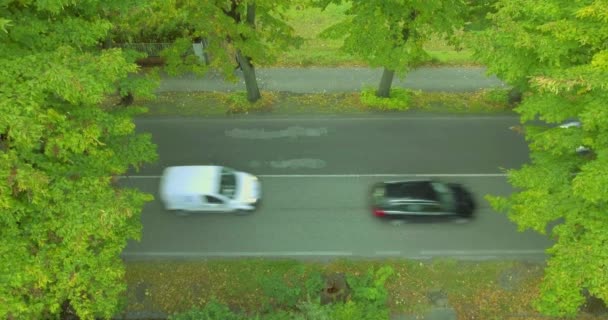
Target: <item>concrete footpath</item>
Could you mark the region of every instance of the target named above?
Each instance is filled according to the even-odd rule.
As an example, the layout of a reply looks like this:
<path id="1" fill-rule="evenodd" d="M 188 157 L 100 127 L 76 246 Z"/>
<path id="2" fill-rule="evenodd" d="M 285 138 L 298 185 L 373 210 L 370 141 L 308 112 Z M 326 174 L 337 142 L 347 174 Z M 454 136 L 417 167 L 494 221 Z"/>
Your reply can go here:
<path id="1" fill-rule="evenodd" d="M 358 68 L 262 68 L 255 70 L 260 90 L 269 91 L 278 91 L 298 93 L 334 93 L 359 91 L 366 86 L 377 87 L 381 77 L 382 69 Z M 438 91 L 461 92 L 474 91 L 484 88 L 495 88 L 505 87 L 504 83 L 494 76 L 487 76 L 483 67 L 420 67 L 409 72 L 406 77 L 402 79 L 395 77 L 392 88 L 407 88 L 428 91 Z M 186 92 L 209 91 L 245 91 L 245 85 L 241 73 L 238 69 L 235 73 L 239 79 L 237 83 L 226 82 L 220 75 L 210 73 L 204 76 L 199 76 L 191 74 L 176 77 L 162 76 L 158 92 Z"/>

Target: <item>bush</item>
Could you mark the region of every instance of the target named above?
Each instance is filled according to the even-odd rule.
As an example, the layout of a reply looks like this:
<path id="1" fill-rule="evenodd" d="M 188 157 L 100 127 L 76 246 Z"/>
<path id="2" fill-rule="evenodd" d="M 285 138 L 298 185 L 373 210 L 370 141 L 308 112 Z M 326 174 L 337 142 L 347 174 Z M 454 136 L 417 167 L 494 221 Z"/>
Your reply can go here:
<path id="1" fill-rule="evenodd" d="M 389 319 L 389 312 L 386 305 L 388 293 L 383 285 L 393 273 L 392 267 L 385 266 L 376 270 L 372 269 L 362 276 L 348 276 L 347 280 L 354 293 L 346 303 L 334 303 L 326 305 L 321 305 L 318 297 L 311 298 L 312 293 L 318 293 L 323 286 L 322 275 L 315 271 L 308 274 L 305 269 L 295 270 L 298 275 L 306 274 L 308 278 L 303 287 L 292 285 L 284 279 L 285 273 L 276 271 L 256 275 L 259 288 L 268 300 L 258 313 L 249 316 L 231 311 L 229 307 L 213 299 L 202 308 L 194 308 L 188 311 L 170 316 L 168 320 L 243 320 L 247 319 L 272 320 L 347 320 L 355 319 L 364 320 Z M 308 298 L 303 298 L 303 290 L 307 292 Z"/>
<path id="2" fill-rule="evenodd" d="M 333 320 L 332 315 L 333 309 L 329 306 L 324 306 L 319 303 L 317 298 L 317 301 L 307 301 L 303 302 L 298 305 L 298 312 L 294 314 L 293 320 Z"/>
<path id="3" fill-rule="evenodd" d="M 350 276 L 346 278 L 353 293 L 351 298 L 356 301 L 367 302 L 381 306 L 384 306 L 387 300 L 388 293 L 384 285 L 386 281 L 393 273 L 393 269 L 389 266 L 380 267 L 377 271 L 370 270 L 363 276 L 356 277 Z"/>
<path id="4" fill-rule="evenodd" d="M 264 311 L 268 311 L 277 308 L 295 308 L 300 299 L 302 291 L 301 288 L 287 284 L 283 278 L 283 275 L 278 273 L 272 273 L 261 277 L 258 281 L 260 287 L 265 296 L 268 298 L 264 306 Z"/>
<path id="5" fill-rule="evenodd" d="M 211 302 L 207 303 L 203 309 L 197 308 L 193 308 L 188 311 L 169 316 L 169 320 L 243 320 L 247 318 L 236 314 L 230 310 L 227 306 L 216 301 L 212 300 Z"/>
<path id="6" fill-rule="evenodd" d="M 369 108 L 384 111 L 393 110 L 402 111 L 407 110 L 411 107 L 412 93 L 410 90 L 399 88 L 392 89 L 389 98 L 380 97 L 376 96 L 375 90 L 372 88 L 366 88 L 361 91 L 360 98 L 361 103 Z"/>
<path id="7" fill-rule="evenodd" d="M 493 89 L 489 89 L 483 90 L 483 95 L 488 102 L 493 103 L 504 104 L 508 104 L 509 102 L 509 97 L 510 89 L 496 88 L 491 88 Z"/>
<path id="8" fill-rule="evenodd" d="M 381 309 L 375 307 L 371 304 L 364 302 L 360 302 L 348 301 L 347 303 L 339 304 L 334 305 L 334 308 L 331 319 L 334 320 L 349 320 L 353 319 L 364 320 L 382 320 L 389 319 L 389 314 L 387 308 Z"/>
<path id="9" fill-rule="evenodd" d="M 225 96 L 223 103 L 229 106 L 227 112 L 229 114 L 246 114 L 252 112 L 268 112 L 272 111 L 272 106 L 276 98 L 276 94 L 268 93 L 262 93 L 262 98 L 257 101 L 252 103 L 247 100 L 247 96 L 246 92 L 236 92 Z"/>
<path id="10" fill-rule="evenodd" d="M 317 299 L 320 295 L 320 294 L 324 287 L 324 283 L 323 278 L 320 272 L 314 272 L 310 274 L 309 274 L 307 279 L 305 283 L 306 294 L 309 299 Z"/>

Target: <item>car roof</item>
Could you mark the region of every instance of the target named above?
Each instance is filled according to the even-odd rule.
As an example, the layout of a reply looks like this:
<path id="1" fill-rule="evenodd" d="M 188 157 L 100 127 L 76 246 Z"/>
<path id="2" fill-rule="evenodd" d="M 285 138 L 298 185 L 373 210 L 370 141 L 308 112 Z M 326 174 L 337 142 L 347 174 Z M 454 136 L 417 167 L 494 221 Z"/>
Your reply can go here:
<path id="1" fill-rule="evenodd" d="M 574 121 L 570 121 L 566 122 L 559 126 L 560 128 L 581 127 L 581 122 L 577 120 L 572 120 Z"/>
<path id="2" fill-rule="evenodd" d="M 432 185 L 433 180 L 408 180 L 406 181 L 397 181 L 385 182 L 385 195 L 387 198 L 400 199 L 413 199 L 431 201 L 436 201 L 438 200 L 436 192 Z"/>
<path id="3" fill-rule="evenodd" d="M 221 166 L 174 166 L 172 167 L 168 167 L 164 170 L 161 185 L 162 190 L 166 194 L 192 195 L 195 194 L 216 194 L 219 189 L 219 179 L 222 168 Z"/>

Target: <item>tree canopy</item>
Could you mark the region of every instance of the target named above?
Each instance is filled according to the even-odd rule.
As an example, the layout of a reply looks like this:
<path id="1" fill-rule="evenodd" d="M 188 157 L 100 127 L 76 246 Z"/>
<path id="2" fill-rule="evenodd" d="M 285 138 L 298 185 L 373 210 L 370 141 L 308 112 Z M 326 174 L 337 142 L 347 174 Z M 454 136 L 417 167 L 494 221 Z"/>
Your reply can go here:
<path id="1" fill-rule="evenodd" d="M 344 43 L 342 49 L 346 52 L 362 58 L 369 63 L 371 67 L 383 67 L 385 71 L 378 92 L 378 96 L 388 96 L 394 72 L 403 76 L 413 65 L 426 59 L 427 54 L 422 45 L 434 34 L 450 34 L 457 28 L 464 24 L 466 8 L 466 2 L 462 0 L 349 0 L 320 0 L 315 3 L 324 8 L 331 3 L 349 3 L 351 7 L 347 12 L 347 18 L 333 25 L 323 32 L 323 36 L 334 38 L 344 38 Z"/>
<path id="2" fill-rule="evenodd" d="M 150 195 L 116 186 L 114 177 L 157 158 L 150 136 L 134 134 L 132 116 L 144 110 L 134 107 L 113 109 L 101 106 L 105 97 L 116 92 L 118 83 L 124 82 L 129 74 L 137 71 L 137 66 L 120 49 L 102 50 L 100 44 L 113 25 L 107 18 L 110 12 L 126 10 L 137 3 L 130 1 L 15 1 L 7 0 L 0 5 L 0 15 L 4 31 L 0 31 L 0 182 L 0 319 L 46 319 L 55 317 L 66 309 L 72 310 L 83 319 L 114 316 L 125 287 L 123 280 L 124 267 L 119 257 L 128 239 L 139 239 L 141 226 L 139 218 L 143 204 L 151 199 Z"/>
<path id="3" fill-rule="evenodd" d="M 585 300 L 584 291 L 608 303 L 608 246 L 608 211 L 608 173 L 608 84 L 608 49 L 606 45 L 608 38 L 608 2 L 601 0 L 569 1 L 565 0 L 536 1 L 501 0 L 496 3 L 496 12 L 491 14 L 492 27 L 474 34 L 470 42 L 481 62 L 487 65 L 489 71 L 524 91 L 524 100 L 516 109 L 525 125 L 525 137 L 531 148 L 531 162 L 520 169 L 509 171 L 509 181 L 517 191 L 509 197 L 489 197 L 492 205 L 507 214 L 522 230 L 530 228 L 544 234 L 548 232 L 557 241 L 549 251 L 550 255 L 537 306 L 543 313 L 550 315 L 574 315 Z M 581 127 L 562 128 L 558 125 L 569 119 L 580 119 Z M 587 154 L 579 154 L 575 151 L 579 145 L 591 149 Z M 547 230 L 550 224 L 556 224 L 554 228 Z"/>
<path id="4" fill-rule="evenodd" d="M 117 24 L 115 38 L 128 40 L 148 34 L 161 34 L 170 39 L 173 45 L 162 53 L 167 62 L 166 70 L 173 75 L 189 72 L 203 74 L 212 69 L 218 71 L 227 79 L 235 80 L 234 69 L 239 65 L 243 72 L 250 102 L 256 101 L 260 96 L 253 65 L 269 64 L 276 60 L 276 55 L 290 46 L 298 46 L 302 40 L 295 36 L 293 28 L 286 23 L 283 13 L 293 2 L 286 0 L 233 0 L 193 1 L 189 0 L 173 1 L 158 0 L 149 2 L 124 14 Z M 206 65 L 192 52 L 192 43 L 203 40 L 208 60 Z"/>

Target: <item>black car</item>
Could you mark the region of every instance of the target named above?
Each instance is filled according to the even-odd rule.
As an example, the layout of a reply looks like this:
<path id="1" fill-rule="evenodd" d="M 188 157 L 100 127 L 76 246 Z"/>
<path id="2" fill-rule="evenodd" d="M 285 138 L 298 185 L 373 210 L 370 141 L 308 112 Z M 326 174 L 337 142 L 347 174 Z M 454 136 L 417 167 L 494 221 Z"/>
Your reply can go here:
<path id="1" fill-rule="evenodd" d="M 378 217 L 396 218 L 439 217 L 471 218 L 476 208 L 476 205 L 470 192 L 461 185 L 454 183 L 447 183 L 431 180 L 417 180 L 413 181 L 400 181 L 386 182 L 375 184 L 372 189 L 372 206 L 373 214 Z"/>

